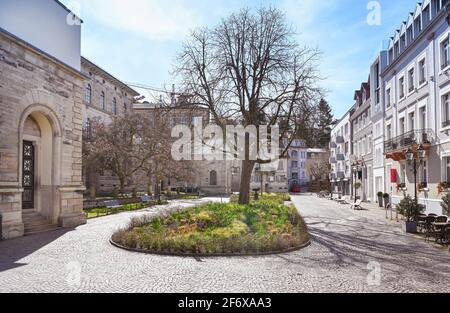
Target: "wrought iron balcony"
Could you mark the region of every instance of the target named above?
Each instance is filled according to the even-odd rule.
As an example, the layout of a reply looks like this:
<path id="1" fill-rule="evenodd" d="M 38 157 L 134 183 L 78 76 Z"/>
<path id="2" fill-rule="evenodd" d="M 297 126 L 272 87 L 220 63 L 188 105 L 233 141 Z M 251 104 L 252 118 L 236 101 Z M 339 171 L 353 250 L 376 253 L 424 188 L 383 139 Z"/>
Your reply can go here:
<path id="1" fill-rule="evenodd" d="M 401 152 L 416 145 L 431 145 L 435 140 L 435 136 L 434 132 L 430 129 L 424 129 L 420 130 L 416 130 L 410 131 L 392 139 L 385 141 L 384 145 L 385 153 L 388 154 L 395 152 Z"/>
<path id="2" fill-rule="evenodd" d="M 331 157 L 330 160 L 330 164 L 336 164 L 337 162 L 335 157 Z"/>
<path id="3" fill-rule="evenodd" d="M 344 179 L 345 177 L 345 173 L 341 171 L 337 172 L 337 178 L 340 179 Z"/>

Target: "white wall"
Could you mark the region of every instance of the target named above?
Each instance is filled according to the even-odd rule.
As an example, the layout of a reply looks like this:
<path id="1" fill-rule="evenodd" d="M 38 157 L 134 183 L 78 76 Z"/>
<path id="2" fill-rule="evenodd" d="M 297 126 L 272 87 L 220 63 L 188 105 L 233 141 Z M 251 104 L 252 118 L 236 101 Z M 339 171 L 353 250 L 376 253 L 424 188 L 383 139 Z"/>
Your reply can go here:
<path id="1" fill-rule="evenodd" d="M 0 27 L 39 49 L 56 58 L 66 64 L 80 71 L 81 55 L 81 24 L 71 26 L 67 23 L 67 19 L 69 12 L 54 0 L 0 0 Z"/>

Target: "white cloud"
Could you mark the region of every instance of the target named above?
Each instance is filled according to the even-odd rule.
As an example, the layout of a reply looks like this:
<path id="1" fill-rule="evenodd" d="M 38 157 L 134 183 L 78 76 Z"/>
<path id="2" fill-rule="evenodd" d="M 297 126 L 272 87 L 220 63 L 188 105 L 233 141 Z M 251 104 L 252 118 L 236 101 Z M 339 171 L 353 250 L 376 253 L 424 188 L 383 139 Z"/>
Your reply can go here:
<path id="1" fill-rule="evenodd" d="M 197 11 L 188 6 L 189 2 L 181 0 L 172 0 L 168 1 L 152 0 L 77 0 L 80 4 L 81 13 L 81 17 L 85 19 L 87 23 L 95 22 L 110 28 L 142 35 L 151 40 L 161 40 L 180 39 L 191 29 L 201 24 L 201 18 Z M 65 1 L 70 7 L 71 0 Z"/>

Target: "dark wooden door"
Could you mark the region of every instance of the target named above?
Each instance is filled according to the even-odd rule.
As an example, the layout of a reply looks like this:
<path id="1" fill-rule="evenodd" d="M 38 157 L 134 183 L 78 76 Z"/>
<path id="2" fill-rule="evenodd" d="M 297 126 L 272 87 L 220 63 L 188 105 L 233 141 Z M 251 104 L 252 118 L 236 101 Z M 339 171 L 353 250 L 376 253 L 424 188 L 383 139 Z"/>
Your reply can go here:
<path id="1" fill-rule="evenodd" d="M 34 202 L 35 180 L 35 153 L 33 143 L 28 141 L 23 141 L 23 153 L 22 176 L 22 185 L 24 189 L 22 197 L 22 209 L 34 209 Z"/>

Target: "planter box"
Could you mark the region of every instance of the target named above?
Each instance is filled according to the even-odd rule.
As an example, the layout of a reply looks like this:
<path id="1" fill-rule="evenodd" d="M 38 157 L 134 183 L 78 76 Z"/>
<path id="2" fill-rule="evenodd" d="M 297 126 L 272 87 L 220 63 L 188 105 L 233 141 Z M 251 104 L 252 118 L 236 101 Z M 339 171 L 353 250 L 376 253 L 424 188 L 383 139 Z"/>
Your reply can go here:
<path id="1" fill-rule="evenodd" d="M 407 233 L 413 233 L 413 234 L 417 233 L 417 222 L 406 222 L 405 225 L 405 229 Z"/>

